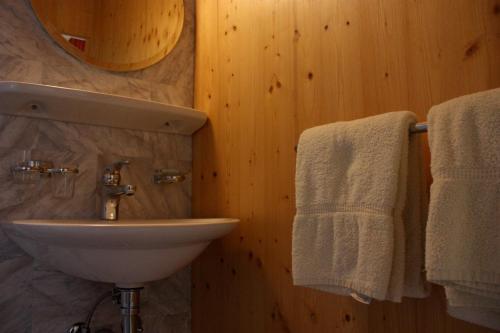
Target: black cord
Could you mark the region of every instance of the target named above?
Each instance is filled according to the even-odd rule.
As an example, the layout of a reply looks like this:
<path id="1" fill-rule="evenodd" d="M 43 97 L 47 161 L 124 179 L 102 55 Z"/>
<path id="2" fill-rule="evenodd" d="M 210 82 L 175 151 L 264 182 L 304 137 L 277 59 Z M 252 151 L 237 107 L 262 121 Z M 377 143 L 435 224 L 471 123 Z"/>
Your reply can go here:
<path id="1" fill-rule="evenodd" d="M 88 314 L 86 322 L 86 326 L 85 328 L 90 331 L 90 326 L 93 315 L 95 312 L 97 308 L 103 301 L 109 297 L 112 297 L 108 291 L 107 293 L 103 294 L 95 303 L 90 313 Z"/>

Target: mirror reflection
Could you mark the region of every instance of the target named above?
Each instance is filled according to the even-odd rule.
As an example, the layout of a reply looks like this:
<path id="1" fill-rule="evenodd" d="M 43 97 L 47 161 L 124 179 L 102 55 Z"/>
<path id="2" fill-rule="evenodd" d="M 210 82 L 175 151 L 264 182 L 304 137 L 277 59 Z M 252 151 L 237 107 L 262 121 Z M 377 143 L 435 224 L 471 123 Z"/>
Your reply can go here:
<path id="1" fill-rule="evenodd" d="M 161 60 L 173 49 L 179 38 L 182 30 L 184 18 L 184 6 L 182 0 L 56 0 L 31 0 L 32 7 L 42 25 L 55 41 L 68 52 L 79 59 L 95 66 L 112 71 L 130 71 L 145 68 Z"/>

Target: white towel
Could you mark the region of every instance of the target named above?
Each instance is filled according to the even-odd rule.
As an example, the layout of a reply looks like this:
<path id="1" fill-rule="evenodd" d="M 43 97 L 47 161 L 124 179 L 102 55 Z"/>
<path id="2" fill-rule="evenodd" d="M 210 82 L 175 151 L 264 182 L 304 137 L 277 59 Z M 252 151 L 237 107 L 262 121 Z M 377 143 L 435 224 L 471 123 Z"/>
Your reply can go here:
<path id="1" fill-rule="evenodd" d="M 400 301 L 403 294 L 405 267 L 405 241 L 402 215 L 405 202 L 408 159 L 408 129 L 416 120 L 415 115 L 407 111 L 400 111 L 347 122 L 339 122 L 309 129 L 303 132 L 299 140 L 296 175 L 296 200 L 297 212 L 294 220 L 292 258 L 294 284 L 346 295 L 353 294 L 356 299 L 367 301 L 372 299 Z"/>
<path id="2" fill-rule="evenodd" d="M 428 118 L 429 122 L 429 140 L 431 152 L 431 169 L 433 180 L 426 236 L 426 267 L 428 279 L 446 287 L 449 314 L 455 317 L 500 330 L 500 89 L 487 91 L 457 98 L 431 108 Z"/>
<path id="3" fill-rule="evenodd" d="M 425 182 L 425 167 L 423 163 L 422 153 L 423 151 L 422 144 L 423 136 L 415 134 L 410 136 L 409 143 L 408 175 L 407 180 L 407 199 L 403 216 L 405 228 L 405 237 L 406 241 L 405 252 L 405 270 L 403 296 L 415 298 L 424 298 L 430 295 L 431 285 L 426 281 L 425 274 L 424 254 L 425 240 L 425 229 L 428 213 L 428 202 L 429 200 Z"/>

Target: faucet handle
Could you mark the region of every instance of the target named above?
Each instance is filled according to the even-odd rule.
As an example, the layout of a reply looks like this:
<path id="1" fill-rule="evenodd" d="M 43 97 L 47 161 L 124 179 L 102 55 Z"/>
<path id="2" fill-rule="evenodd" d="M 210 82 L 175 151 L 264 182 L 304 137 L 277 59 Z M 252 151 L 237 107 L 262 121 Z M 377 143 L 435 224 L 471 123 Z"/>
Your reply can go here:
<path id="1" fill-rule="evenodd" d="M 109 186 L 116 186 L 120 184 L 121 176 L 120 172 L 122 167 L 122 166 L 130 164 L 131 163 L 127 160 L 121 160 L 116 162 L 109 166 L 105 167 L 105 171 L 103 177 L 103 184 Z"/>

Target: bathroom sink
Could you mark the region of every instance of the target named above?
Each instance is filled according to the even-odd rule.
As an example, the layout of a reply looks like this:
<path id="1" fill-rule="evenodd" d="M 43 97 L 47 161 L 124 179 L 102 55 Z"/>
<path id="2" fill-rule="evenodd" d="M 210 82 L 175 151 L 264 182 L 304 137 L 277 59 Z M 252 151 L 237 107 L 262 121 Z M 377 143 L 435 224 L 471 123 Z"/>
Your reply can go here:
<path id="1" fill-rule="evenodd" d="M 10 238 L 30 255 L 65 273 L 89 280 L 113 283 L 122 288 L 132 288 L 141 287 L 145 282 L 157 280 L 167 277 L 187 265 L 207 247 L 211 241 L 228 234 L 240 220 L 224 218 L 208 219 L 119 220 L 112 222 L 100 220 L 16 220 L 4 224 L 4 228 Z"/>

